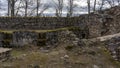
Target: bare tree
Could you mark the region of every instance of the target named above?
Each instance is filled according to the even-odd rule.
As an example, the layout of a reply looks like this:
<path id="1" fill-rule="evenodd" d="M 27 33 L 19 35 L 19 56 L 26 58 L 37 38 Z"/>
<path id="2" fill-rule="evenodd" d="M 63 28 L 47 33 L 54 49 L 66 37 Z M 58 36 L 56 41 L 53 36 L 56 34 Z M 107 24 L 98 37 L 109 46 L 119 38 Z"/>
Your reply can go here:
<path id="1" fill-rule="evenodd" d="M 44 5 L 44 6 L 40 12 L 38 14 L 40 17 L 44 12 L 44 11 L 48 9 L 49 7 L 49 5 Z"/>
<path id="2" fill-rule="evenodd" d="M 21 6 L 20 7 L 19 5 L 18 10 L 21 8 L 25 9 L 24 10 L 24 16 L 27 17 L 28 15 L 28 13 L 29 5 L 34 1 L 30 0 L 20 0 L 20 3 L 18 3 L 23 5 Z M 18 13 L 18 12 L 17 11 L 17 13 Z"/>
<path id="3" fill-rule="evenodd" d="M 27 16 L 40 16 L 44 13 L 44 11 L 48 9 L 49 7 L 49 5 L 48 4 L 44 4 L 40 1 L 42 0 L 36 0 L 34 1 L 32 0 L 27 3 L 29 4 L 27 5 L 32 6 L 32 7 L 27 8 L 29 7 L 25 8 L 28 10 L 28 9 L 30 10 L 25 12 L 27 12 Z M 36 5 L 37 6 L 35 6 L 35 5 Z M 35 12 L 37 13 L 34 13 Z M 35 15 L 35 14 L 36 14 L 37 15 Z M 33 6 L 33 5 L 34 5 L 34 6 Z"/>
<path id="4" fill-rule="evenodd" d="M 110 5 L 110 7 L 114 7 L 116 4 L 120 5 L 120 0 L 102 0 L 98 1 L 98 3 L 100 12 L 104 7 L 105 9 L 105 5 Z"/>
<path id="5" fill-rule="evenodd" d="M 120 0 L 114 0 L 114 5 L 116 5 L 116 4 L 120 6 Z"/>
<path id="6" fill-rule="evenodd" d="M 16 12 L 15 14 L 17 17 L 20 10 L 22 2 L 22 0 L 19 0 L 19 3 L 16 9 Z"/>
<path id="7" fill-rule="evenodd" d="M 37 7 L 36 7 L 36 16 L 41 16 L 45 10 L 47 10 L 49 8 L 49 5 L 46 4 L 44 5 L 41 3 L 41 0 L 37 0 L 36 2 L 37 2 Z M 39 10 L 41 6 L 42 7 L 41 11 Z M 42 6 L 43 6 L 43 7 Z"/>
<path id="8" fill-rule="evenodd" d="M 25 0 L 25 17 L 27 17 L 28 8 L 28 4 L 29 0 Z"/>
<path id="9" fill-rule="evenodd" d="M 63 0 L 58 0 L 54 1 L 54 0 L 53 1 L 55 5 L 54 4 L 56 11 L 56 15 L 57 17 L 61 17 L 62 16 L 63 8 Z"/>
<path id="10" fill-rule="evenodd" d="M 90 0 L 87 0 L 88 10 L 88 14 L 90 14 L 90 10 L 91 8 L 90 4 Z"/>
<path id="11" fill-rule="evenodd" d="M 120 0 L 117 0 L 118 5 L 120 5 Z"/>
<path id="12" fill-rule="evenodd" d="M 31 0 L 23 0 L 22 4 L 23 2 L 24 11 L 25 9 L 24 14 L 25 17 L 29 16 L 30 12 L 27 11 L 30 10 L 31 10 L 32 13 L 32 9 L 28 6 L 33 5 L 33 2 L 35 1 Z M 35 10 L 35 9 L 34 8 L 34 10 Z"/>
<path id="13" fill-rule="evenodd" d="M 10 2 L 11 6 L 10 9 L 11 7 L 11 16 L 14 16 L 15 8 L 15 0 L 11 0 Z"/>
<path id="14" fill-rule="evenodd" d="M 46 9 L 47 10 L 49 7 L 49 5 L 43 5 L 43 8 L 42 6 L 40 10 L 40 8 L 36 10 L 38 10 L 36 13 L 37 18 L 38 17 L 42 15 Z M 33 16 L 31 15 L 35 16 L 35 13 L 34 13 L 36 9 L 36 7 L 30 9 L 32 10 L 28 13 L 29 16 Z"/>
<path id="15" fill-rule="evenodd" d="M 8 16 L 10 16 L 10 8 L 11 4 L 10 6 L 10 0 L 6 0 L 8 1 Z"/>
<path id="16" fill-rule="evenodd" d="M 116 0 L 106 0 L 106 2 L 111 6 L 109 7 L 114 7 L 115 5 Z"/>
<path id="17" fill-rule="evenodd" d="M 8 2 L 8 16 L 15 16 L 15 3 L 19 0 L 7 0 Z"/>
<path id="18" fill-rule="evenodd" d="M 39 12 L 40 2 L 42 0 L 37 0 L 37 4 L 36 11 L 36 15 L 39 16 Z"/>
<path id="19" fill-rule="evenodd" d="M 71 17 L 73 14 L 74 9 L 75 5 L 74 4 L 74 0 L 68 0 L 67 13 L 67 17 Z"/>
<path id="20" fill-rule="evenodd" d="M 100 7 L 99 8 L 100 12 L 104 7 L 105 3 L 105 0 L 101 0 L 101 3 L 99 2 Z"/>
<path id="21" fill-rule="evenodd" d="M 96 9 L 96 1 L 98 0 L 94 0 L 94 5 L 93 10 L 95 13 Z"/>
<path id="22" fill-rule="evenodd" d="M 41 16 L 45 10 L 46 10 L 50 7 L 49 6 L 48 4 L 44 4 L 40 1 L 42 0 L 34 0 L 36 1 L 32 0 L 19 0 L 17 3 L 16 7 L 15 11 L 16 9 L 16 16 L 26 16 L 24 17 L 31 16 Z M 24 10 L 23 11 L 23 9 L 24 9 Z M 19 15 L 19 13 L 20 13 L 20 14 Z"/>
<path id="23" fill-rule="evenodd" d="M 40 1 L 42 0 L 36 0 L 35 3 L 36 3 L 36 7 L 33 7 L 29 9 L 32 10 L 28 13 L 29 15 L 30 16 L 35 15 L 34 11 L 35 13 L 36 11 L 36 16 L 41 16 L 44 12 L 46 10 L 50 7 L 49 6 L 48 4 L 44 4 Z"/>

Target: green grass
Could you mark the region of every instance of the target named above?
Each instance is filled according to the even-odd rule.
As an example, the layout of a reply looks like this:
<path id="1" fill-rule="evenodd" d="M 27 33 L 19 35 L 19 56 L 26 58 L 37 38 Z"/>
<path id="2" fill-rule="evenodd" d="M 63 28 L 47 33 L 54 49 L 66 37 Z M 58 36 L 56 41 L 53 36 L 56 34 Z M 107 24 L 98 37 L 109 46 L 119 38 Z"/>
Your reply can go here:
<path id="1" fill-rule="evenodd" d="M 45 63 L 49 62 L 48 61 L 48 55 L 45 54 L 40 52 L 29 51 L 29 49 L 22 50 L 21 48 L 19 49 L 13 49 L 11 53 L 11 57 L 15 57 L 13 58 L 17 57 L 17 59 L 13 59 L 11 63 L 11 61 L 9 62 L 10 61 L 2 63 L 3 64 L 8 64 L 12 66 L 14 67 L 12 68 L 27 68 L 27 66 L 32 65 L 38 65 L 38 66 L 42 64 L 43 65 L 47 65 Z M 20 49 L 21 49 L 21 50 L 20 51 Z M 25 55 L 25 56 L 24 57 L 24 55 Z M 2 65 L 1 64 L 1 66 L 2 66 Z"/>
<path id="2" fill-rule="evenodd" d="M 100 46 L 102 47 L 101 52 L 102 54 L 103 52 L 103 55 L 108 59 L 108 63 L 109 62 L 115 66 L 117 68 L 119 68 L 120 66 L 120 62 L 114 60 L 110 54 L 110 53 L 104 46 Z M 107 63 L 107 62 L 106 61 L 106 63 Z"/>
<path id="3" fill-rule="evenodd" d="M 0 32 L 11 34 L 14 32 L 19 31 L 27 31 L 40 33 L 53 32 L 59 31 L 70 30 L 80 30 L 80 28 L 76 27 L 64 27 L 66 28 L 61 28 L 49 30 L 0 30 Z"/>
<path id="4" fill-rule="evenodd" d="M 25 51 L 20 50 L 22 51 L 15 49 L 13 49 L 11 53 L 11 56 L 14 57 L 21 56 L 19 55 L 25 54 Z"/>

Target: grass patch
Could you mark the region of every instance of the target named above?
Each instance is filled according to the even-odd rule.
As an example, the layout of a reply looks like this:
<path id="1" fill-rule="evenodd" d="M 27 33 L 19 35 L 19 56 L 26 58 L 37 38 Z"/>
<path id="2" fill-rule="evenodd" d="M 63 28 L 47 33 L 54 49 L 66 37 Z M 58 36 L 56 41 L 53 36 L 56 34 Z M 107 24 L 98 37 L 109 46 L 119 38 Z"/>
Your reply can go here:
<path id="1" fill-rule="evenodd" d="M 21 50 L 21 51 L 17 49 L 13 49 L 11 52 L 11 56 L 14 57 L 20 56 L 21 55 L 25 53 L 25 52 Z"/>
<path id="2" fill-rule="evenodd" d="M 109 61 L 110 62 L 114 65 L 115 65 L 116 68 L 119 68 L 120 66 L 120 62 L 117 61 L 112 58 L 112 54 L 111 56 L 110 53 L 103 45 L 102 47 L 102 51 L 101 52 L 105 55 L 103 56 L 107 56 L 106 57 Z"/>
<path id="3" fill-rule="evenodd" d="M 19 31 L 27 31 L 40 33 L 52 32 L 56 31 L 69 30 L 80 30 L 80 28 L 78 27 L 64 27 L 66 28 L 61 28 L 49 30 L 0 30 L 0 32 L 11 34 L 14 32 Z"/>

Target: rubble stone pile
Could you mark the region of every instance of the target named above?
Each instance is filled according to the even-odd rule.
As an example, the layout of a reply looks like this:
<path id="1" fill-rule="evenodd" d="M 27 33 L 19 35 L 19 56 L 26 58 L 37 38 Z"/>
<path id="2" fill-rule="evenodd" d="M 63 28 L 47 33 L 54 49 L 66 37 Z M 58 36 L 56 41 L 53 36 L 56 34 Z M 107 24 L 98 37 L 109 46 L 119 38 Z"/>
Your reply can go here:
<path id="1" fill-rule="evenodd" d="M 120 37 L 115 37 L 111 39 L 106 42 L 106 46 L 108 50 L 109 50 L 111 54 L 114 59 L 120 61 Z"/>

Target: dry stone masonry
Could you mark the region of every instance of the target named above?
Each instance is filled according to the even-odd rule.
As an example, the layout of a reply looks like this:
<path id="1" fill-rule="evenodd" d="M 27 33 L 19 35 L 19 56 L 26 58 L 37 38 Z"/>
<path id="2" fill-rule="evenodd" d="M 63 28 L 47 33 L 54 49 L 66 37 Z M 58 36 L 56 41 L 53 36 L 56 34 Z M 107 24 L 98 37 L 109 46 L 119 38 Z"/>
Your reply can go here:
<path id="1" fill-rule="evenodd" d="M 13 30 L 17 29 L 21 29 L 36 30 L 41 30 L 45 29 L 43 30 L 50 29 L 61 28 L 65 27 L 74 26 L 75 23 L 74 22 L 78 23 L 78 19 L 76 18 L 66 18 L 62 17 L 64 18 L 49 17 L 37 17 L 39 18 L 35 17 L 1 17 L 0 20 L 0 29 L 15 29 Z"/>
<path id="2" fill-rule="evenodd" d="M 39 46 L 43 45 L 52 46 L 56 46 L 61 41 L 60 37 L 65 37 L 71 44 L 75 44 L 79 45 L 80 39 L 85 39 L 98 37 L 106 35 L 114 34 L 120 32 L 120 7 L 116 7 L 102 11 L 98 13 L 92 13 L 89 15 L 81 15 L 78 17 L 63 17 L 59 18 L 55 17 L 0 17 L 0 47 L 19 47 L 27 45 L 39 45 Z M 120 60 L 119 57 L 120 59 L 119 50 L 120 52 L 119 46 L 120 48 L 119 38 L 117 38 L 117 40 L 114 40 L 114 39 L 108 42 L 107 46 L 108 50 L 110 50 L 114 57 L 118 60 Z M 48 30 L 50 31 L 42 32 L 35 32 L 35 30 L 39 30 L 37 31 L 44 30 Z M 59 30 L 62 28 L 68 28 L 64 30 Z M 4 32 L 4 30 L 7 31 L 8 31 L 8 32 Z M 12 31 L 12 32 L 9 33 L 9 31 Z M 115 42 L 117 41 L 117 43 Z"/>
<path id="3" fill-rule="evenodd" d="M 110 52 L 113 58 L 116 60 L 120 61 L 120 37 L 115 37 L 111 39 L 106 42 L 106 45 L 108 46 L 106 46 Z"/>
<path id="4" fill-rule="evenodd" d="M 89 15 L 85 14 L 87 15 L 81 15 L 78 17 L 63 17 L 59 18 L 55 17 L 0 17 L 0 30 L 48 30 L 60 28 L 71 27 L 77 27 L 81 29 L 83 33 L 82 35 L 84 35 L 84 31 L 85 33 L 87 32 L 89 38 L 98 37 L 98 36 L 112 34 L 120 32 L 119 28 L 120 24 L 119 25 L 120 21 L 119 22 L 120 14 L 120 7 L 118 6 L 114 7 L 110 9 L 107 9 L 102 11 L 98 11 L 98 13 L 92 13 Z"/>
<path id="5" fill-rule="evenodd" d="M 13 36 L 12 39 L 11 45 L 18 46 L 22 46 L 30 44 L 32 45 L 36 45 L 37 44 L 38 34 L 34 32 L 22 31 L 18 31 L 20 32 L 14 32 L 12 36 Z"/>
<path id="6" fill-rule="evenodd" d="M 10 55 L 11 49 L 5 48 L 0 48 L 0 62 L 4 61 L 10 57 Z"/>
<path id="7" fill-rule="evenodd" d="M 62 39 L 60 40 L 61 37 L 67 38 L 68 36 L 69 40 L 72 40 L 72 35 L 74 36 L 74 34 L 77 39 L 77 37 L 81 39 L 82 39 L 81 35 L 82 34 L 78 33 L 80 32 L 80 30 L 78 31 L 75 29 L 65 29 L 63 30 L 58 30 L 54 31 L 56 30 L 44 32 L 39 32 L 25 31 L 14 31 L 13 33 L 9 33 L 1 32 L 0 35 L 0 47 L 21 47 L 27 45 L 31 45 L 46 46 L 57 46 L 61 40 L 64 40 Z M 66 36 L 65 31 L 67 34 L 67 32 L 70 33 L 69 32 L 73 34 L 71 35 L 70 37 L 68 33 L 67 35 Z M 77 33 L 72 32 L 75 30 L 77 32 L 79 32 Z M 80 34 L 79 36 L 78 34 L 79 34 Z M 63 32 L 65 33 L 62 33 Z"/>
<path id="8" fill-rule="evenodd" d="M 52 17 L 0 17 L 0 29 L 3 30 L 49 30 L 61 28 L 70 27 L 76 27 L 82 30 L 81 32 L 83 32 L 82 36 L 83 35 L 87 32 L 87 34 L 88 34 L 90 35 L 86 35 L 90 38 L 97 37 L 102 35 L 105 34 L 109 34 L 114 32 L 115 31 L 115 27 L 114 29 L 109 26 L 113 25 L 114 24 L 110 24 L 114 22 L 112 18 L 113 17 L 108 15 L 90 14 L 92 15 L 87 16 L 89 15 L 82 15 L 79 17 L 72 17 L 68 18 L 64 17 L 60 18 Z M 111 28 L 110 30 L 107 29 Z"/>

